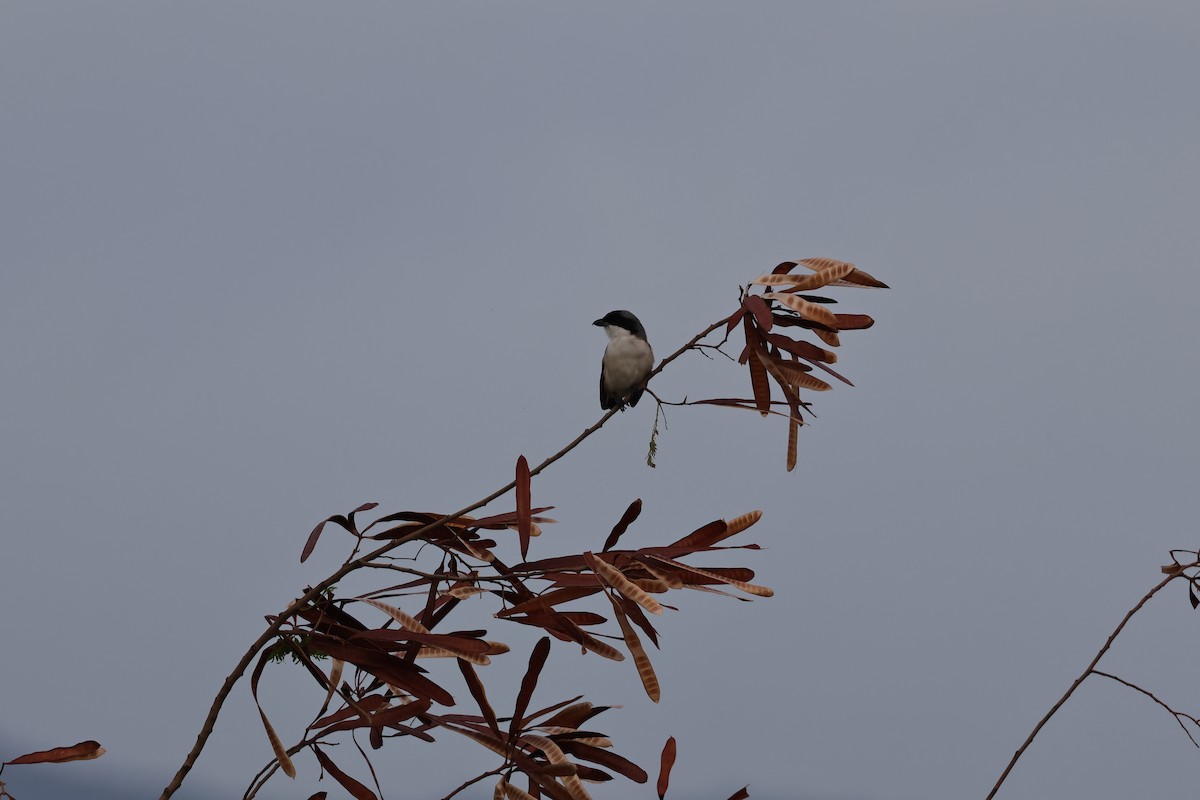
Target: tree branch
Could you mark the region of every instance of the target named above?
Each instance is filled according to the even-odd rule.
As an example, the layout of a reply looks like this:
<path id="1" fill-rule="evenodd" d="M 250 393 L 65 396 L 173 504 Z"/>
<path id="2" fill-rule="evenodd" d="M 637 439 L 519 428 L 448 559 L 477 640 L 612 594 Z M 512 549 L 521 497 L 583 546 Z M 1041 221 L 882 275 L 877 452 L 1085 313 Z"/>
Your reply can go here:
<path id="1" fill-rule="evenodd" d="M 515 479 L 480 500 L 396 539 L 371 552 L 345 563 L 327 578 L 308 590 L 276 617 L 246 651 L 233 670 L 224 680 L 211 705 L 193 746 L 171 781 L 162 792 L 159 800 L 168 800 L 180 787 L 197 760 L 213 730 L 223 705 L 234 687 L 258 652 L 276 636 L 287 620 L 350 573 L 364 566 L 405 543 L 419 537 L 425 533 L 484 506 L 512 490 L 516 484 Z M 530 477 L 535 476 L 570 452 L 583 441 L 601 428 L 619 409 L 613 408 L 561 449 L 530 470 Z M 659 373 L 669 364 L 689 350 L 710 333 L 728 322 L 726 318 L 709 326 L 660 362 L 647 378 L 647 382 Z"/>
<path id="2" fill-rule="evenodd" d="M 1153 597 L 1163 588 L 1183 573 L 1170 574 L 1152 589 L 1132 608 L 1128 611 L 1087 667 L 1074 681 L 1069 688 L 1039 721 L 1014 755 L 987 797 L 987 800 L 993 799 L 1020 758 L 1052 716 L 1060 709 L 1089 675 L 1096 673 L 1095 667 L 1110 648 L 1113 642 L 1133 616 Z"/>

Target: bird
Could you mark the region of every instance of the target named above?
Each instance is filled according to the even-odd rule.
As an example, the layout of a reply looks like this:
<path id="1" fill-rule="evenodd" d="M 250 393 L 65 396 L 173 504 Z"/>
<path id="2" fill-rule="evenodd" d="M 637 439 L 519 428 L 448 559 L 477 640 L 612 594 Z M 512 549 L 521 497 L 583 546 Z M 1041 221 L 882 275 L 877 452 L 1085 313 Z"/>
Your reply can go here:
<path id="1" fill-rule="evenodd" d="M 626 403 L 631 407 L 636 405 L 644 390 L 644 384 L 653 367 L 654 357 L 644 329 L 638 318 L 628 310 L 613 310 L 592 324 L 603 327 L 610 340 L 603 355 L 599 389 L 601 408 L 607 410 L 617 407 L 623 410 Z"/>

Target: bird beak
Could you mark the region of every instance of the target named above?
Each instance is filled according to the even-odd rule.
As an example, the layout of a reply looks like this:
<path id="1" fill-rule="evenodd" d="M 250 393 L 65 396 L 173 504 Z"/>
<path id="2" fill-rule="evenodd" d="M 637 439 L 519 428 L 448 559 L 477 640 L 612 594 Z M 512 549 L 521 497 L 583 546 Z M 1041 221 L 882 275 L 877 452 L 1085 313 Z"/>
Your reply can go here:
<path id="1" fill-rule="evenodd" d="M 603 319 L 599 319 L 595 321 L 592 324 L 596 326 L 605 326 L 606 324 L 604 320 Z"/>

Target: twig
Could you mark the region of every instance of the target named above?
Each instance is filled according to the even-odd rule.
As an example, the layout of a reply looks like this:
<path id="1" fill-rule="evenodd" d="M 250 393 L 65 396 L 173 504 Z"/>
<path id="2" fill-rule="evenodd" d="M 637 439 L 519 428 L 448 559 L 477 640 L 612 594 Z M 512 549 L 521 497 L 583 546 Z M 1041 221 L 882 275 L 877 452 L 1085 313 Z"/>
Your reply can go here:
<path id="1" fill-rule="evenodd" d="M 1191 722 L 1194 726 L 1200 727 L 1200 719 L 1183 712 L 1176 711 L 1148 690 L 1112 674 L 1098 670 L 1092 670 L 1093 674 L 1109 678 L 1147 696 L 1160 706 L 1168 711 L 1175 719 L 1194 746 L 1200 749 L 1200 745 L 1185 725 L 1184 720 Z"/>
<path id="2" fill-rule="evenodd" d="M 441 800 L 449 800 L 469 787 L 490 776 L 502 774 L 507 767 L 506 765 L 484 773 L 465 782 L 448 794 Z"/>
<path id="3" fill-rule="evenodd" d="M 484 506 L 512 490 L 516 484 L 514 480 L 480 500 L 394 540 L 354 560 L 346 562 L 327 578 L 308 590 L 276 617 L 246 651 L 218 690 L 193 746 L 171 781 L 162 792 L 159 800 L 168 800 L 180 787 L 202 752 L 212 732 L 225 701 L 257 653 L 273 639 L 287 620 L 350 573 L 423 534 Z M 561 449 L 530 470 L 530 477 L 535 476 L 570 452 L 584 440 L 600 429 L 619 409 L 613 408 Z M 653 378 L 670 363 L 692 348 L 702 339 L 727 322 L 727 318 L 710 325 L 673 353 L 663 359 L 647 378 Z"/>
<path id="4" fill-rule="evenodd" d="M 1014 755 L 987 797 L 987 800 L 992 800 L 1018 761 L 1048 721 L 1072 695 L 1088 676 L 1095 673 L 1095 667 L 1110 648 L 1113 642 L 1133 616 L 1156 594 L 1169 583 L 1183 573 L 1175 573 L 1169 575 L 1152 589 L 1132 608 L 1128 611 L 1087 667 L 1074 681 L 1069 688 L 1040 720 Z"/>

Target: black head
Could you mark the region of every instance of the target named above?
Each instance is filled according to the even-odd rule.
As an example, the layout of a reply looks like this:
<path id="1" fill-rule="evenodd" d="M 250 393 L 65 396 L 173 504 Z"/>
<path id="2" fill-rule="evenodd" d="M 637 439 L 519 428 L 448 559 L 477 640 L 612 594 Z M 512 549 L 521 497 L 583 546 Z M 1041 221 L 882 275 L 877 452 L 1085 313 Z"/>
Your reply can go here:
<path id="1" fill-rule="evenodd" d="M 597 326 L 615 326 L 624 329 L 641 338 L 646 338 L 645 330 L 636 316 L 627 310 L 613 310 L 600 319 L 596 320 L 593 324 Z"/>

